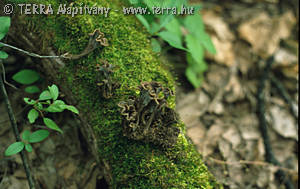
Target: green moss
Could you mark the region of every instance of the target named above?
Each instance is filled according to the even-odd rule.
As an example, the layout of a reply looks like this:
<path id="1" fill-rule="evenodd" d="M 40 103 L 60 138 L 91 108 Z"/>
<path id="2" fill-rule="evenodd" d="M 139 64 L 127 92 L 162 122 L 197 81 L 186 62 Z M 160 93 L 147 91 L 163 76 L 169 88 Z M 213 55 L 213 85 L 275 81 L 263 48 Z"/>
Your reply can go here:
<path id="1" fill-rule="evenodd" d="M 180 135 L 175 147 L 163 152 L 159 147 L 127 139 L 122 134 L 122 122 L 118 106 L 118 102 L 138 93 L 137 86 L 143 81 L 158 81 L 174 90 L 174 81 L 168 72 L 164 69 L 157 55 L 152 52 L 148 35 L 134 16 L 124 16 L 121 11 L 117 12 L 112 11 L 107 18 L 101 15 L 94 16 L 78 15 L 73 18 L 69 15 L 35 15 L 27 18 L 27 22 L 36 26 L 36 32 L 44 31 L 40 36 L 46 40 L 48 46 L 54 46 L 60 55 L 67 52 L 74 54 L 81 52 L 85 47 L 89 38 L 88 34 L 98 28 L 104 33 L 110 45 L 104 48 L 100 48 L 81 59 L 73 61 L 66 61 L 66 66 L 61 71 L 60 77 L 68 86 L 76 97 L 81 113 L 88 113 L 90 123 L 98 137 L 99 156 L 107 161 L 112 166 L 113 186 L 119 188 L 213 188 L 217 186 L 212 176 L 208 171 L 192 144 L 189 144 L 184 136 Z M 120 84 L 120 88 L 116 90 L 112 99 L 103 99 L 96 87 L 96 75 L 95 66 L 102 60 L 106 60 L 111 64 L 115 65 L 113 80 Z M 110 0 L 83 0 L 82 3 L 91 6 L 102 6 L 116 9 L 117 1 L 113 6 Z M 57 10 L 58 3 L 69 3 L 64 1 L 45 0 L 45 4 L 51 4 L 53 9 Z M 173 96 L 169 101 L 170 107 L 175 108 L 175 99 Z M 184 124 L 177 125 L 184 130 Z"/>

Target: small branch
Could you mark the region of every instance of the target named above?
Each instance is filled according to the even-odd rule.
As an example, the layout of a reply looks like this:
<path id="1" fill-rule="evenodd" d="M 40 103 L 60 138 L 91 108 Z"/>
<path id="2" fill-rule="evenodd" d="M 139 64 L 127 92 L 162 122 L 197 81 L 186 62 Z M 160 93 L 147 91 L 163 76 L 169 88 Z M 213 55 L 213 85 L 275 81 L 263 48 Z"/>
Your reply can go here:
<path id="1" fill-rule="evenodd" d="M 0 42 L 0 45 L 11 48 L 18 51 L 23 52 L 23 53 L 33 57 L 42 58 L 64 58 L 64 55 L 56 56 L 47 56 L 37 55 L 39 54 L 29 52 L 13 46 L 2 42 Z"/>
<path id="2" fill-rule="evenodd" d="M 270 74 L 270 78 L 272 83 L 276 88 L 281 96 L 284 100 L 288 106 L 290 110 L 290 111 L 295 119 L 298 121 L 298 114 L 293 105 L 293 102 L 290 96 L 285 88 L 281 82 L 276 78 L 274 74 Z M 297 126 L 297 131 L 298 129 L 298 124 Z"/>
<path id="3" fill-rule="evenodd" d="M 268 128 L 267 121 L 265 115 L 266 110 L 265 107 L 265 85 L 266 81 L 271 78 L 270 77 L 271 67 L 274 61 L 274 56 L 272 56 L 266 61 L 266 65 L 259 81 L 258 89 L 257 94 L 257 113 L 259 121 L 259 126 L 262 136 L 266 153 L 265 154 L 266 161 L 277 166 L 281 166 L 279 161 L 276 158 L 273 152 L 269 136 L 267 126 Z M 291 181 L 282 170 L 278 170 L 276 173 L 276 177 L 277 177 L 279 181 L 284 183 L 287 189 L 294 189 L 294 187 Z"/>
<path id="4" fill-rule="evenodd" d="M 266 162 L 260 161 L 252 161 L 242 160 L 235 162 L 231 162 L 215 159 L 211 157 L 209 157 L 209 160 L 219 164 L 232 165 L 243 165 L 241 164 L 247 165 L 264 166 L 268 167 L 272 167 L 276 169 L 277 170 L 281 170 L 286 172 L 291 175 L 298 175 L 298 171 L 292 170 L 281 166 L 277 166 Z"/>
<path id="5" fill-rule="evenodd" d="M 8 47 L 21 52 L 27 55 L 38 58 L 62 58 L 69 59 L 73 60 L 78 59 L 90 53 L 100 46 L 108 46 L 108 43 L 106 38 L 104 38 L 104 33 L 100 32 L 99 28 L 93 31 L 95 32 L 89 34 L 89 40 L 88 44 L 84 50 L 79 54 L 74 54 L 66 53 L 62 55 L 56 56 L 58 55 L 48 56 L 44 56 L 29 52 L 11 45 L 1 42 L 0 41 L 0 46 L 3 46 Z"/>
<path id="6" fill-rule="evenodd" d="M 6 81 L 5 70 L 3 63 L 1 62 L 0 64 L 2 69 L 3 75 L 3 79 L 4 83 L 13 88 L 17 90 L 18 88 L 14 86 L 14 85 L 9 83 L 9 82 Z"/>
<path id="7" fill-rule="evenodd" d="M 2 77 L 0 75 L 0 89 L 3 95 L 7 110 L 11 123 L 11 125 L 13 129 L 15 137 L 17 142 L 20 141 L 21 141 L 19 132 L 17 126 L 16 120 L 14 116 L 10 102 L 8 98 L 8 97 L 4 84 Z M 23 164 L 26 174 L 30 189 L 35 189 L 35 185 L 29 167 L 28 161 L 26 156 L 24 152 L 24 150 L 23 149 L 20 153 L 20 154 Z M 0 63 L 2 63 L 2 60 L 0 60 Z"/>

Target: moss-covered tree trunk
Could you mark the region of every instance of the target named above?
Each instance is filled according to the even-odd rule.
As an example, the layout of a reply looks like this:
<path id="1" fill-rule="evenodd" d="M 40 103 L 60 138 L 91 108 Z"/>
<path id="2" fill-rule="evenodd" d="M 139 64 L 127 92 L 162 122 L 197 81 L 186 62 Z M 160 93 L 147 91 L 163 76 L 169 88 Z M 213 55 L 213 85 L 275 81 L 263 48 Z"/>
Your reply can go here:
<path id="1" fill-rule="evenodd" d="M 183 123 L 177 120 L 173 110 L 175 106 L 175 97 L 170 94 L 174 89 L 174 80 L 163 67 L 156 54 L 151 51 L 149 36 L 134 16 L 125 16 L 122 12 L 122 3 L 118 1 L 100 0 L 85 0 L 72 3 L 73 7 L 84 7 L 84 5 L 91 7 L 110 7 L 113 11 L 106 17 L 102 15 L 78 15 L 74 17 L 57 13 L 60 4 L 71 6 L 68 0 L 57 1 L 53 0 L 43 0 L 35 3 L 51 4 L 54 14 L 42 15 L 20 15 L 20 11 L 14 15 L 9 33 L 9 37 L 14 40 L 18 47 L 43 55 L 80 54 L 88 44 L 89 39 L 94 40 L 89 34 L 98 29 L 106 36 L 96 36 L 98 43 L 102 38 L 107 38 L 108 46 L 101 46 L 81 58 L 72 60 L 63 58 L 59 59 L 36 59 L 37 67 L 47 75 L 49 80 L 58 85 L 64 94 L 67 101 L 78 108 L 80 112 L 81 130 L 89 144 L 90 150 L 104 170 L 106 179 L 112 188 L 216 188 L 217 184 L 203 163 L 200 156 L 184 136 L 185 130 Z M 152 88 L 157 98 L 147 99 L 151 94 Z M 140 130 L 141 125 L 147 125 L 146 132 Z M 129 117 L 133 117 L 134 126 L 131 125 Z M 149 94 L 142 90 L 151 87 Z M 131 106 L 135 106 L 135 110 L 131 110 Z M 140 108 L 143 103 L 144 109 Z M 139 132 L 131 134 L 135 131 Z"/>

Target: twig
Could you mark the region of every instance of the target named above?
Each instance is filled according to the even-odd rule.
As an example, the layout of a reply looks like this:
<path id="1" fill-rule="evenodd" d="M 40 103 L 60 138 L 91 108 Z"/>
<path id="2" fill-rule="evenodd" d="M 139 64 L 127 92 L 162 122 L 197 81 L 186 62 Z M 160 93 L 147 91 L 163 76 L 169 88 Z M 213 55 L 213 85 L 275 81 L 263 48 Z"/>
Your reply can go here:
<path id="1" fill-rule="evenodd" d="M 40 58 L 64 58 L 64 55 L 56 56 L 47 56 L 37 55 L 39 54 L 29 52 L 13 46 L 2 42 L 0 42 L 0 45 L 11 48 L 18 51 L 22 52 L 30 56 Z"/>
<path id="2" fill-rule="evenodd" d="M 104 38 L 104 33 L 100 32 L 99 28 L 93 31 L 95 32 L 89 34 L 89 41 L 85 49 L 79 54 L 74 54 L 66 53 L 62 55 L 45 56 L 39 55 L 35 53 L 29 52 L 11 45 L 1 42 L 0 43 L 0 47 L 1 45 L 7 47 L 8 47 L 26 54 L 33 57 L 40 58 L 62 58 L 69 59 L 73 60 L 78 59 L 84 56 L 85 56 L 93 51 L 97 48 L 101 46 L 108 46 L 108 43 L 106 38 Z"/>
<path id="3" fill-rule="evenodd" d="M 21 114 L 26 110 L 26 108 L 30 107 L 29 106 L 27 103 L 23 109 L 22 107 L 22 110 L 18 111 L 20 112 L 15 113 L 16 117 L 17 117 Z M 9 121 L 9 118 L 5 119 L 0 121 L 0 125 Z"/>
<path id="4" fill-rule="evenodd" d="M 14 86 L 14 85 L 9 83 L 9 82 L 6 81 L 5 73 L 5 69 L 3 64 L 1 61 L 0 65 L 1 63 L 1 67 L 3 72 L 3 79 L 4 83 L 13 88 L 17 90 L 18 88 Z"/>
<path id="5" fill-rule="evenodd" d="M 214 162 L 219 164 L 234 165 L 239 165 L 243 164 L 248 165 L 263 166 L 272 167 L 276 169 L 277 170 L 282 170 L 286 172 L 291 175 L 298 175 L 298 171 L 292 170 L 281 166 L 277 166 L 266 162 L 260 161 L 252 161 L 242 160 L 235 162 L 231 162 L 215 159 L 211 157 L 209 157 L 209 161 L 210 160 Z"/>
<path id="6" fill-rule="evenodd" d="M 16 120 L 14 116 L 6 90 L 3 82 L 2 77 L 0 77 L 0 86 L 5 102 L 7 110 L 11 123 L 11 125 L 13 129 L 15 137 L 17 142 L 20 141 L 20 135 L 17 126 Z M 30 189 L 35 189 L 35 185 L 29 167 L 28 161 L 23 150 L 20 153 L 20 154 L 23 164 L 26 174 Z M 0 60 L 0 63 L 2 63 L 2 60 Z"/>
<path id="7" fill-rule="evenodd" d="M 280 164 L 273 153 L 272 148 L 269 137 L 267 127 L 267 121 L 265 117 L 265 104 L 264 93 L 265 83 L 269 77 L 269 75 L 271 68 L 272 63 L 273 64 L 274 60 L 274 56 L 272 56 L 267 60 L 266 65 L 264 71 L 260 79 L 258 89 L 257 97 L 258 101 L 257 112 L 259 121 L 259 125 L 264 143 L 264 145 L 266 153 L 265 155 L 266 161 L 277 166 L 280 166 Z M 293 189 L 294 187 L 291 181 L 290 180 L 282 170 L 278 170 L 276 174 L 276 175 L 279 180 L 279 181 L 284 182 L 285 185 L 287 189 Z"/>
<path id="8" fill-rule="evenodd" d="M 295 109 L 293 105 L 292 99 L 291 98 L 285 88 L 282 84 L 274 75 L 274 73 L 273 75 L 271 72 L 270 77 L 272 83 L 278 91 L 280 95 L 284 100 L 288 106 L 290 110 L 290 111 L 295 119 L 298 121 L 298 114 Z M 297 131 L 298 129 L 298 124 L 297 126 Z"/>

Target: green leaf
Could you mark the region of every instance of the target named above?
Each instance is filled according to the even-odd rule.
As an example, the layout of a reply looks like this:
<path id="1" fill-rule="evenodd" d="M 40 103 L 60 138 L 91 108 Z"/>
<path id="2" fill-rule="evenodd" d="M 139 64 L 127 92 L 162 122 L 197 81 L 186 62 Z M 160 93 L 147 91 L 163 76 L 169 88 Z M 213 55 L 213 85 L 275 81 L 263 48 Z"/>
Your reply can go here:
<path id="1" fill-rule="evenodd" d="M 153 22 L 151 23 L 150 32 L 149 30 L 150 34 L 154 35 L 155 33 L 156 32 L 160 30 L 160 25 L 155 22 Z"/>
<path id="2" fill-rule="evenodd" d="M 0 28 L 0 40 L 4 38 L 4 37 L 7 33 L 9 29 L 11 22 L 10 17 L 4 16 L 2 17 L 0 17 L 0 23 L 1 27 Z"/>
<path id="3" fill-rule="evenodd" d="M 140 1 L 136 0 L 130 0 L 128 1 L 132 4 L 136 4 Z"/>
<path id="4" fill-rule="evenodd" d="M 193 69 L 194 69 L 194 71 L 198 73 L 199 72 L 205 72 L 207 69 L 207 65 L 205 61 L 203 60 L 200 62 L 196 62 L 193 58 L 191 54 L 192 53 L 187 53 L 187 61 L 189 66 Z"/>
<path id="5" fill-rule="evenodd" d="M 70 105 L 60 105 L 61 108 L 66 109 L 73 112 L 74 113 L 79 114 L 79 112 L 74 106 Z"/>
<path id="6" fill-rule="evenodd" d="M 144 2 L 149 8 L 156 7 L 160 7 L 164 4 L 163 3 L 161 0 L 144 0 Z"/>
<path id="7" fill-rule="evenodd" d="M 193 35 L 189 34 L 185 36 L 187 47 L 193 58 L 196 62 L 202 62 L 202 61 L 204 57 L 204 50 L 202 46 L 198 40 Z"/>
<path id="8" fill-rule="evenodd" d="M 48 118 L 43 118 L 43 120 L 46 126 L 51 129 L 55 130 L 61 133 L 63 133 L 63 132 L 57 125 L 54 121 Z"/>
<path id="9" fill-rule="evenodd" d="M 59 94 L 59 90 L 57 86 L 54 84 L 53 85 L 48 87 L 49 90 L 53 100 L 56 100 L 57 99 Z"/>
<path id="10" fill-rule="evenodd" d="M 62 112 L 65 110 L 63 109 L 58 105 L 52 105 L 54 104 L 51 105 L 43 110 L 45 110 L 45 111 L 53 113 Z"/>
<path id="11" fill-rule="evenodd" d="M 32 148 L 31 144 L 25 144 L 25 150 L 28 152 L 32 152 Z"/>
<path id="12" fill-rule="evenodd" d="M 152 50 L 155 52 L 161 52 L 161 47 L 159 42 L 154 38 L 152 38 L 151 41 Z"/>
<path id="13" fill-rule="evenodd" d="M 1 59 L 5 59 L 9 56 L 8 55 L 6 52 L 2 51 L 0 51 L 0 57 Z"/>
<path id="14" fill-rule="evenodd" d="M 25 103 L 30 104 L 28 105 L 32 105 L 36 103 L 36 101 L 29 98 L 24 98 Z"/>
<path id="15" fill-rule="evenodd" d="M 27 116 L 29 121 L 31 124 L 35 122 L 35 121 L 38 117 L 39 115 L 38 111 L 34 110 L 36 109 L 31 109 L 28 114 L 28 116 Z"/>
<path id="16" fill-rule="evenodd" d="M 180 37 L 174 33 L 167 31 L 163 31 L 159 33 L 158 34 L 159 38 L 160 37 L 167 42 L 172 46 L 179 49 L 186 50 L 182 45 L 182 42 L 181 37 Z"/>
<path id="17" fill-rule="evenodd" d="M 148 7 L 150 8 L 155 7 L 172 7 L 173 4 L 174 6 L 174 0 L 144 0 L 144 2 L 147 6 Z"/>
<path id="18" fill-rule="evenodd" d="M 175 0 L 177 1 L 173 1 L 175 2 L 175 6 L 176 6 L 178 10 L 176 11 L 180 11 L 182 6 L 185 6 L 186 8 L 187 4 L 187 0 Z"/>
<path id="19" fill-rule="evenodd" d="M 35 104 L 34 107 L 39 110 L 44 110 L 42 103 L 39 102 Z"/>
<path id="20" fill-rule="evenodd" d="M 52 97 L 51 93 L 47 90 L 46 90 L 42 92 L 39 97 L 39 100 L 47 100 L 52 99 Z"/>
<path id="21" fill-rule="evenodd" d="M 16 142 L 12 144 L 5 150 L 5 156 L 10 156 L 15 154 L 23 150 L 23 149 L 25 145 L 23 142 Z"/>
<path id="22" fill-rule="evenodd" d="M 209 51 L 210 53 L 215 54 L 216 52 L 215 48 L 209 36 L 205 31 L 204 22 L 203 24 L 202 17 L 198 14 L 194 14 L 196 15 L 187 16 L 184 21 L 184 24 L 188 31 L 205 47 L 205 49 Z"/>
<path id="23" fill-rule="evenodd" d="M 65 105 L 65 102 L 61 100 L 56 100 L 52 103 L 54 104 L 59 105 Z"/>
<path id="24" fill-rule="evenodd" d="M 198 12 L 202 7 L 200 4 L 194 4 L 189 6 L 193 7 L 195 10 L 196 15 Z"/>
<path id="25" fill-rule="evenodd" d="M 200 74 L 195 72 L 192 67 L 188 67 L 185 72 L 187 78 L 195 88 L 198 88 L 201 84 L 203 80 L 203 75 Z"/>
<path id="26" fill-rule="evenodd" d="M 29 139 L 29 137 L 31 133 L 29 130 L 25 130 L 22 134 L 22 140 L 24 141 L 28 141 Z"/>
<path id="27" fill-rule="evenodd" d="M 65 109 L 62 107 L 61 106 L 61 105 L 65 105 L 64 101 L 60 100 L 57 100 L 52 103 L 54 104 L 52 104 L 48 107 L 45 109 L 45 111 L 50 112 L 61 112 Z"/>
<path id="28" fill-rule="evenodd" d="M 208 51 L 213 54 L 216 54 L 216 50 L 214 46 L 212 41 L 211 40 L 211 39 L 208 34 L 204 33 L 204 34 L 200 36 L 198 40 L 200 41 L 207 51 Z"/>
<path id="29" fill-rule="evenodd" d="M 27 69 L 23 69 L 25 70 L 22 70 L 13 75 L 12 79 L 19 83 L 24 84 L 31 84 L 37 81 L 40 77 L 38 73 L 33 70 Z"/>
<path id="30" fill-rule="evenodd" d="M 40 90 L 37 86 L 33 85 L 34 86 L 29 86 L 25 88 L 25 92 L 32 94 L 41 92 L 40 91 Z"/>
<path id="31" fill-rule="evenodd" d="M 181 29 L 180 28 L 180 24 L 178 20 L 176 19 L 174 19 L 165 26 L 166 30 L 175 34 L 176 34 L 176 35 L 181 37 L 182 35 Z"/>
<path id="32" fill-rule="evenodd" d="M 145 26 L 148 32 L 150 32 L 150 26 L 148 22 L 144 16 L 137 14 L 136 16 L 139 21 Z"/>
<path id="33" fill-rule="evenodd" d="M 41 141 L 48 137 L 50 133 L 48 132 L 50 131 L 46 130 L 42 129 L 43 130 L 38 130 L 32 133 L 29 137 L 29 142 L 32 143 L 40 142 Z"/>
<path id="34" fill-rule="evenodd" d="M 156 33 L 157 32 L 167 24 L 173 19 L 174 19 L 174 15 L 170 14 L 171 15 L 162 15 L 160 18 L 160 25 L 159 23 L 158 27 L 154 28 L 151 30 L 152 34 Z"/>
<path id="35" fill-rule="evenodd" d="M 184 22 L 183 22 L 185 27 L 189 32 L 195 36 L 200 35 L 201 35 L 205 32 L 204 25 L 203 20 L 202 22 L 202 17 L 198 14 L 193 14 L 195 15 L 190 15 L 185 17 Z"/>

